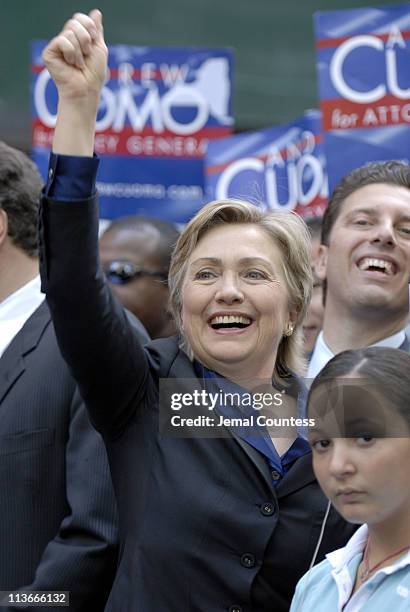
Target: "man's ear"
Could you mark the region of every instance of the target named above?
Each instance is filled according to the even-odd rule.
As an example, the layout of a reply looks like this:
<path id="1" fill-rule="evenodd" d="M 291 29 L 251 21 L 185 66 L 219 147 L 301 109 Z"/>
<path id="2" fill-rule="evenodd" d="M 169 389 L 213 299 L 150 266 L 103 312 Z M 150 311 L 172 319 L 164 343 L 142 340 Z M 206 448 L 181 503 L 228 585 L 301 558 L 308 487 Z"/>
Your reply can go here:
<path id="1" fill-rule="evenodd" d="M 6 239 L 8 235 L 8 218 L 7 214 L 4 210 L 0 208 L 0 246 L 3 244 Z"/>
<path id="2" fill-rule="evenodd" d="M 314 272 L 318 279 L 325 282 L 327 275 L 327 271 L 328 251 L 328 247 L 322 244 L 321 244 L 318 251 L 318 255 L 314 267 Z"/>

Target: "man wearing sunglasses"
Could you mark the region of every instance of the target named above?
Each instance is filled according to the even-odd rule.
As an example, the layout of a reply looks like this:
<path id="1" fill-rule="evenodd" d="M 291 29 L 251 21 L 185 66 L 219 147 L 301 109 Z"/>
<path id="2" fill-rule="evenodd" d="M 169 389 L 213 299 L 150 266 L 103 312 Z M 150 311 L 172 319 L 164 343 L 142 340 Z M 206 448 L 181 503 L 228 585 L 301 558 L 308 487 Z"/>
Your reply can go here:
<path id="1" fill-rule="evenodd" d="M 175 334 L 175 326 L 167 308 L 169 296 L 167 280 L 171 254 L 179 235 L 175 227 L 170 223 L 153 218 L 138 216 L 131 216 L 116 219 L 100 238 L 100 255 L 101 263 L 112 290 L 125 308 L 134 314 L 144 326 L 152 339 L 165 337 Z"/>

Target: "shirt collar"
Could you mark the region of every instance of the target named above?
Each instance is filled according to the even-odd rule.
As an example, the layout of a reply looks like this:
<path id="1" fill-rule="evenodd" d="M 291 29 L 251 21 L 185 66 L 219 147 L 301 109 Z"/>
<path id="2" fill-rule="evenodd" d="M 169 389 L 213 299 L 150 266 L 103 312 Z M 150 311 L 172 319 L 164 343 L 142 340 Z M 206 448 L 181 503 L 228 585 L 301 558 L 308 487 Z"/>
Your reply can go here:
<path id="1" fill-rule="evenodd" d="M 43 301 L 45 297 L 41 292 L 40 287 L 40 277 L 36 276 L 35 278 L 24 285 L 10 295 L 0 303 L 0 358 L 14 338 L 24 326 L 26 322 Z"/>
<path id="2" fill-rule="evenodd" d="M 34 306 L 36 307 L 43 301 L 45 296 L 41 292 L 41 284 L 40 277 L 38 274 L 36 277 L 11 294 L 0 303 L 0 308 L 2 315 L 2 321 L 9 317 L 14 318 L 24 315 L 26 311 L 30 311 Z"/>
<path id="3" fill-rule="evenodd" d="M 404 329 L 393 335 L 379 341 L 370 346 L 376 346 L 394 348 L 398 348 L 402 345 L 406 338 Z"/>
<path id="4" fill-rule="evenodd" d="M 327 554 L 326 557 L 335 572 L 341 571 L 345 566 L 349 564 L 356 555 L 364 551 L 368 537 L 368 528 L 366 524 L 364 524 L 355 532 L 345 547 Z M 409 565 L 410 565 L 410 551 L 391 565 L 381 568 L 380 572 L 384 572 L 386 574 L 390 574 Z"/>
<path id="5" fill-rule="evenodd" d="M 280 457 L 266 428 L 255 424 L 248 427 L 234 426 L 230 428 L 237 436 L 249 444 L 265 456 L 271 466 L 282 476 L 289 470 L 294 461 L 303 455 L 311 452 L 310 446 L 305 438 L 306 434 L 303 428 L 298 428 L 298 436 L 289 449 Z M 203 381 L 207 380 L 211 386 L 221 390 L 226 393 L 235 393 L 240 395 L 252 393 L 236 383 L 207 368 L 197 361 L 194 361 L 194 367 L 198 376 L 202 377 Z M 235 405 L 221 404 L 217 407 L 222 415 L 236 417 L 241 413 L 248 416 L 257 414 L 247 405 Z M 298 417 L 302 413 L 299 403 L 300 397 L 304 401 L 305 388 L 298 376 L 292 375 L 292 380 L 287 392 L 297 398 L 298 404 Z"/>
<path id="6" fill-rule="evenodd" d="M 335 356 L 326 343 L 324 339 L 323 331 L 321 331 L 318 336 L 309 366 L 307 377 L 310 379 L 314 379 L 317 375 L 330 360 Z M 404 329 L 369 346 L 374 346 L 394 348 L 398 348 L 402 345 L 406 338 Z"/>
<path id="7" fill-rule="evenodd" d="M 365 547 L 368 535 L 368 530 L 367 525 L 362 525 L 353 535 L 345 547 L 327 554 L 326 557 L 333 568 L 337 571 L 341 570 L 346 565 L 359 553 L 363 552 Z"/>
<path id="8" fill-rule="evenodd" d="M 334 356 L 332 352 L 325 342 L 324 339 L 323 331 L 321 331 L 318 336 L 315 345 L 311 359 L 309 364 L 307 376 L 310 379 L 314 379 L 321 370 Z"/>

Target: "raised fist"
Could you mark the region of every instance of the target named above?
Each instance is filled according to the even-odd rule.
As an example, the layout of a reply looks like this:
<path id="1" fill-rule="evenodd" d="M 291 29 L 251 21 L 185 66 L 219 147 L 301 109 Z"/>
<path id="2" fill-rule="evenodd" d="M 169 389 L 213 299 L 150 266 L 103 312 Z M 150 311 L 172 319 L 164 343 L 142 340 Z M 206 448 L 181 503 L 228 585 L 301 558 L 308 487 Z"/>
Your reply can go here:
<path id="1" fill-rule="evenodd" d="M 52 39 L 43 53 L 43 59 L 57 87 L 60 100 L 99 96 L 106 77 L 108 52 L 104 39 L 101 12 L 95 9 L 87 15 L 80 13 L 74 14 L 72 18 L 67 21 L 59 35 Z"/>

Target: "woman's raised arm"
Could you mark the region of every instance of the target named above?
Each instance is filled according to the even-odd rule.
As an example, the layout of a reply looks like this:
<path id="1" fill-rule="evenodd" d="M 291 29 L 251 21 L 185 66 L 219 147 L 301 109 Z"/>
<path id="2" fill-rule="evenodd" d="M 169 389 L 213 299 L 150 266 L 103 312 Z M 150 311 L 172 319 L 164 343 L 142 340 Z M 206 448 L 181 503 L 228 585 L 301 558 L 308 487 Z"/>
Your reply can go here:
<path id="1" fill-rule="evenodd" d="M 104 41 L 101 12 L 93 9 L 89 15 L 77 13 L 65 25 L 61 33 L 50 42 L 43 54 L 45 63 L 57 87 L 59 96 L 57 120 L 48 183 L 42 198 L 40 223 L 40 243 L 42 287 L 46 294 L 61 351 L 77 382 L 94 424 L 102 433 L 117 435 L 133 415 L 143 394 L 148 375 L 148 365 L 136 331 L 129 322 L 124 310 L 111 294 L 99 264 L 98 245 L 98 206 L 93 184 L 97 161 L 92 159 L 96 116 L 101 92 L 106 77 L 108 52 Z"/>

